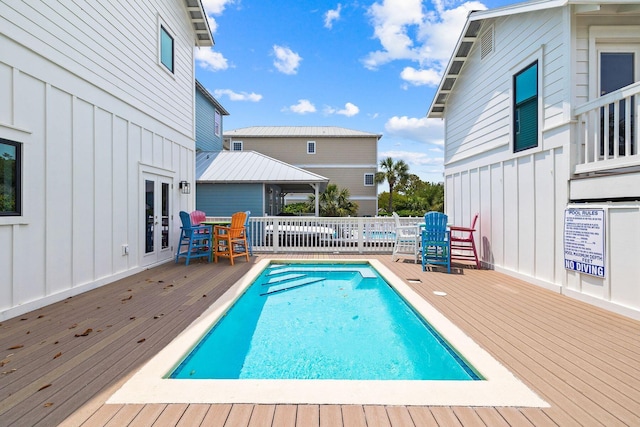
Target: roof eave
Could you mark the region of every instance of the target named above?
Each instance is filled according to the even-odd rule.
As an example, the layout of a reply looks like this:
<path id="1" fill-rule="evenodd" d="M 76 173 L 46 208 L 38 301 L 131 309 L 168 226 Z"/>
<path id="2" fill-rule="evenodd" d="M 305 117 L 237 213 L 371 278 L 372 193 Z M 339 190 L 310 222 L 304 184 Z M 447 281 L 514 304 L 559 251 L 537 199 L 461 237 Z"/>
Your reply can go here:
<path id="1" fill-rule="evenodd" d="M 197 79 L 195 80 L 196 88 L 200 90 L 203 95 L 209 100 L 222 115 L 231 115 L 200 82 Z"/>
<path id="2" fill-rule="evenodd" d="M 214 46 L 215 42 L 211 33 L 211 29 L 209 25 L 208 19 L 201 0 L 183 0 L 195 35 L 195 46 L 200 47 L 210 47 Z"/>
<path id="3" fill-rule="evenodd" d="M 573 1 L 569 0 L 536 0 L 489 10 L 475 11 L 469 12 L 468 17 L 446 69 L 426 115 L 427 118 L 443 118 L 445 114 L 446 105 L 449 93 L 452 92 L 455 82 L 459 76 L 470 52 L 480 33 L 483 21 L 493 18 L 504 16 L 564 6 Z M 471 46 L 465 46 L 465 43 L 471 43 Z M 477 31 L 472 31 L 475 24 Z M 466 50 L 467 55 L 460 55 Z M 470 28 L 472 29 L 471 34 L 468 33 Z"/>

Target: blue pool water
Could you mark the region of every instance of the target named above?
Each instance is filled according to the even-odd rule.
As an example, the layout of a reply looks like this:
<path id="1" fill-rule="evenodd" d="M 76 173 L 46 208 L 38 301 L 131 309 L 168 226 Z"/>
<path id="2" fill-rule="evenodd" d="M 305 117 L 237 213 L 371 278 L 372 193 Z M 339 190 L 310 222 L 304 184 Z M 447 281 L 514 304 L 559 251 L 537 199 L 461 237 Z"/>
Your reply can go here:
<path id="1" fill-rule="evenodd" d="M 270 264 L 222 318 L 203 338 L 171 374 L 169 378 L 194 379 L 324 379 L 369 380 L 474 380 L 481 379 L 390 286 L 369 264 Z"/>

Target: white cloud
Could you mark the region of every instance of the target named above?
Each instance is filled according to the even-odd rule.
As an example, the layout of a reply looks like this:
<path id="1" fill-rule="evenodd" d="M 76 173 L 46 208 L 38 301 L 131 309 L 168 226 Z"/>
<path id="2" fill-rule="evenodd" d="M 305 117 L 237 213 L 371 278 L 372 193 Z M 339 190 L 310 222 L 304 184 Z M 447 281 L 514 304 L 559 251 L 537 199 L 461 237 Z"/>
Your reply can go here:
<path id="1" fill-rule="evenodd" d="M 283 109 L 283 111 L 290 111 L 299 114 L 303 114 L 312 113 L 316 112 L 316 108 L 309 100 L 305 99 L 300 99 L 297 104 L 295 104 L 287 108 Z"/>
<path id="2" fill-rule="evenodd" d="M 335 113 L 337 114 L 344 115 L 348 117 L 351 117 L 358 114 L 360 110 L 357 106 L 349 102 L 345 103 L 345 108 L 340 110 Z"/>
<path id="3" fill-rule="evenodd" d="M 444 145 L 443 121 L 438 119 L 430 119 L 425 117 L 421 118 L 410 118 L 406 116 L 399 117 L 394 115 L 385 125 L 385 129 L 389 135 L 400 137 L 410 140 L 426 143 L 441 147 Z"/>
<path id="4" fill-rule="evenodd" d="M 453 8 L 449 6 L 457 2 L 442 0 L 432 0 L 433 10 L 427 10 L 424 0 L 382 0 L 373 4 L 368 11 L 371 23 L 374 29 L 374 37 L 380 41 L 382 49 L 368 54 L 363 60 L 365 67 L 373 70 L 389 62 L 396 60 L 416 61 L 420 66 L 419 71 L 407 66 L 400 76 L 411 84 L 437 84 L 451 54 L 470 10 L 486 10 L 484 5 L 477 1 L 470 1 Z M 437 75 L 436 83 L 432 83 Z M 411 68 L 414 72 L 406 68 Z"/>
<path id="5" fill-rule="evenodd" d="M 443 157 L 430 157 L 427 153 L 419 152 L 395 150 L 383 152 L 378 154 L 379 159 L 382 160 L 388 157 L 392 157 L 394 160 L 401 159 L 410 165 L 419 166 L 443 166 Z"/>
<path id="6" fill-rule="evenodd" d="M 440 81 L 440 77 L 439 73 L 432 69 L 421 69 L 419 70 L 409 66 L 404 68 L 400 75 L 402 79 L 411 84 L 417 86 L 426 85 L 437 86 Z"/>
<path id="7" fill-rule="evenodd" d="M 235 92 L 229 89 L 218 89 L 213 91 L 216 98 L 220 98 L 225 95 L 232 101 L 242 101 L 259 102 L 263 96 L 259 94 L 253 93 L 255 92 L 250 93 L 244 92 Z"/>
<path id="8" fill-rule="evenodd" d="M 352 103 L 347 102 L 343 109 L 338 109 L 328 106 L 324 108 L 324 113 L 329 115 L 334 114 L 343 115 L 347 117 L 351 117 L 357 115 L 360 111 L 359 107 L 358 107 Z"/>
<path id="9" fill-rule="evenodd" d="M 210 28 L 213 34 L 215 34 L 218 26 L 216 21 L 213 15 L 221 15 L 226 7 L 228 5 L 233 4 L 236 0 L 203 0 L 202 2 L 207 15 Z"/>
<path id="10" fill-rule="evenodd" d="M 368 11 L 374 30 L 374 35 L 381 43 L 383 50 L 370 53 L 364 61 L 365 66 L 370 69 L 375 69 L 379 66 L 396 59 L 418 59 L 413 42 L 408 31 L 411 26 L 419 26 L 423 20 L 422 0 L 383 0 L 382 3 L 374 3 Z"/>
<path id="11" fill-rule="evenodd" d="M 276 58 L 274 61 L 274 66 L 281 72 L 285 74 L 296 74 L 299 66 L 302 59 L 298 54 L 294 52 L 289 48 L 284 46 L 274 45 L 273 48 L 273 53 Z"/>
<path id="12" fill-rule="evenodd" d="M 227 60 L 221 53 L 213 51 L 212 48 L 199 47 L 201 48 L 195 48 L 195 56 L 196 62 L 201 68 L 212 71 L 217 71 L 226 70 L 229 66 Z"/>
<path id="13" fill-rule="evenodd" d="M 324 24 L 325 28 L 331 29 L 334 21 L 339 20 L 342 7 L 342 5 L 338 4 L 336 9 L 330 10 L 329 10 L 325 13 L 325 17 Z"/>
<path id="14" fill-rule="evenodd" d="M 202 2 L 206 12 L 209 14 L 214 14 L 218 15 L 222 13 L 227 5 L 232 4 L 236 1 L 234 0 L 202 0 Z"/>

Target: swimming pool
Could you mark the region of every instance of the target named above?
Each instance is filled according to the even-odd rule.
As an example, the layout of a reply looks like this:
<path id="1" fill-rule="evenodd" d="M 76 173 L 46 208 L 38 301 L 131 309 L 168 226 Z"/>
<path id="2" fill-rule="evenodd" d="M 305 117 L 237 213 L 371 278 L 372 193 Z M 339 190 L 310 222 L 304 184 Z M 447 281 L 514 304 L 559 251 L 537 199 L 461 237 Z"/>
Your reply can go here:
<path id="1" fill-rule="evenodd" d="M 188 351 L 196 346 L 200 340 L 268 266 L 272 262 L 288 262 L 293 260 L 282 261 L 263 259 L 256 263 L 255 267 L 218 299 L 184 331 L 132 376 L 106 402 L 110 404 L 188 403 L 341 404 L 430 405 L 465 406 L 500 406 L 545 407 L 549 406 L 489 354 L 434 308 L 380 262 L 376 260 L 353 260 L 353 262 L 370 264 L 416 312 L 430 323 L 446 341 L 454 347 L 461 358 L 469 362 L 483 379 L 479 381 L 437 380 L 351 380 L 329 379 L 170 379 L 167 374 L 179 365 Z M 321 260 L 330 264 L 344 264 L 344 260 L 329 260 Z"/>
<path id="2" fill-rule="evenodd" d="M 316 264 L 288 262 L 284 264 L 270 263 L 219 322 L 212 328 L 168 377 L 176 379 L 330 379 L 353 380 L 481 380 L 478 376 L 422 317 L 418 315 L 368 263 Z"/>

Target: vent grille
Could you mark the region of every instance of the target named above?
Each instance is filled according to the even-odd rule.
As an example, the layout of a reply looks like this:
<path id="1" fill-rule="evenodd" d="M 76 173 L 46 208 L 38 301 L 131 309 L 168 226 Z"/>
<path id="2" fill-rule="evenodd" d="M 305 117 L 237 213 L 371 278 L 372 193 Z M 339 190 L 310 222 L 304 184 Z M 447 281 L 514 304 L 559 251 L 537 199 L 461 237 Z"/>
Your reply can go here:
<path id="1" fill-rule="evenodd" d="M 488 55 L 494 51 L 494 30 L 492 25 L 481 37 L 481 59 L 483 59 Z"/>

